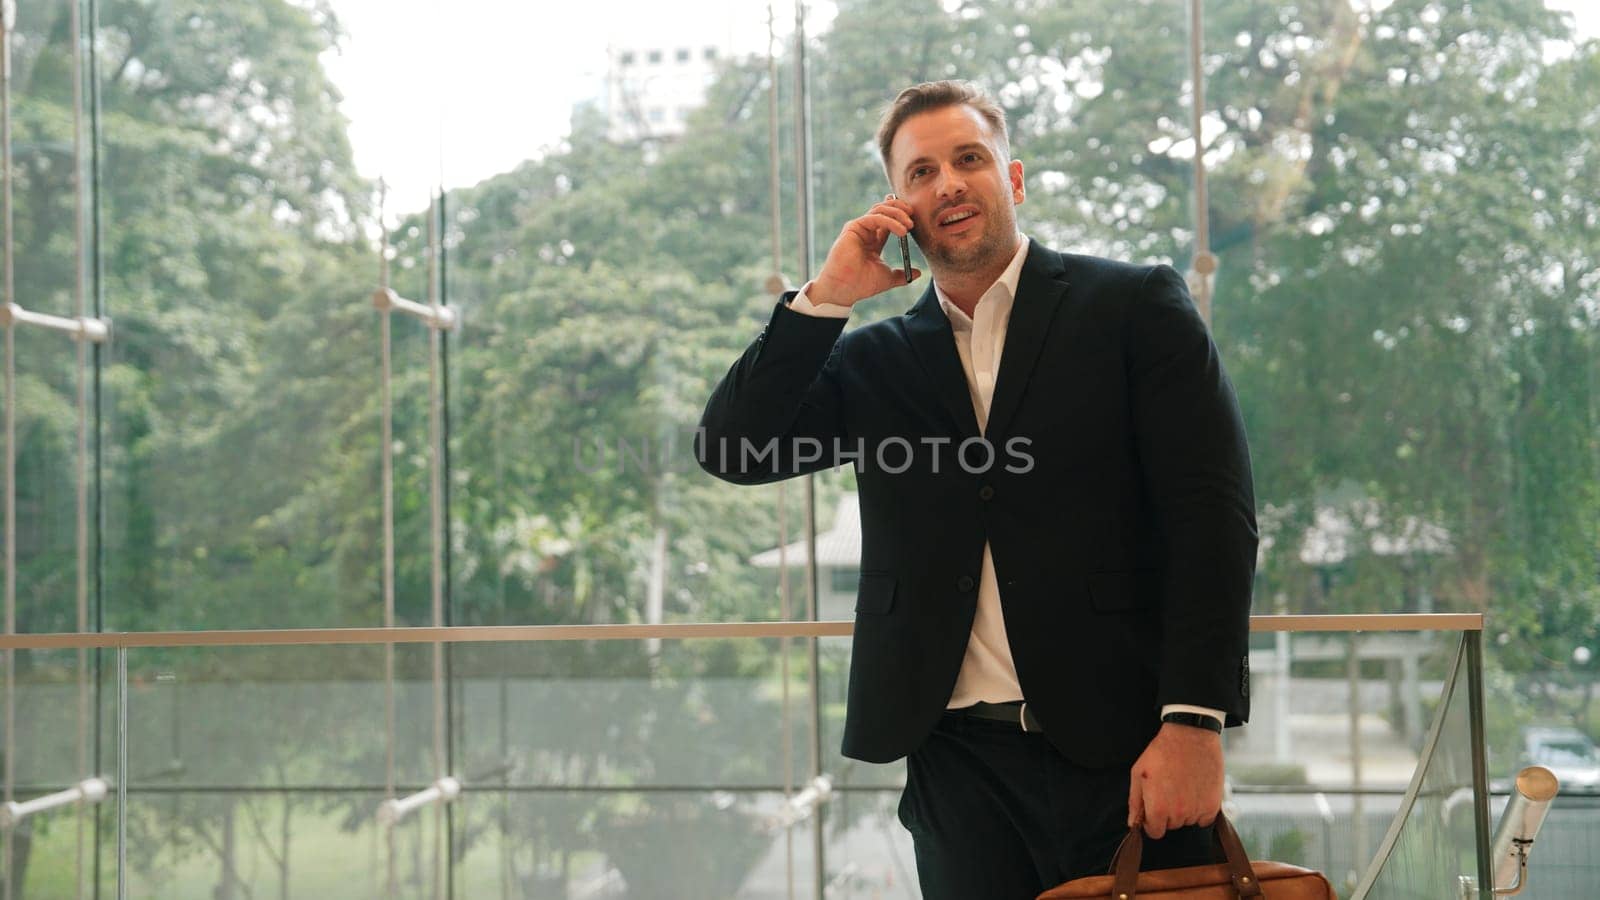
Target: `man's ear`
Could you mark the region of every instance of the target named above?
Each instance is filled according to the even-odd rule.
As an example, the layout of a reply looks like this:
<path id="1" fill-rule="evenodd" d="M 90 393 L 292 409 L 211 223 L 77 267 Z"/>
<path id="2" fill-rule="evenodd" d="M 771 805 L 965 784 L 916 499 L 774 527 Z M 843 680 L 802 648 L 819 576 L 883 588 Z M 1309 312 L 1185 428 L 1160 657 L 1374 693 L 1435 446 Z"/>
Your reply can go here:
<path id="1" fill-rule="evenodd" d="M 1012 190 L 1014 205 L 1019 205 L 1025 201 L 1025 191 L 1023 177 L 1023 163 L 1019 160 L 1012 160 L 1007 167 Z"/>

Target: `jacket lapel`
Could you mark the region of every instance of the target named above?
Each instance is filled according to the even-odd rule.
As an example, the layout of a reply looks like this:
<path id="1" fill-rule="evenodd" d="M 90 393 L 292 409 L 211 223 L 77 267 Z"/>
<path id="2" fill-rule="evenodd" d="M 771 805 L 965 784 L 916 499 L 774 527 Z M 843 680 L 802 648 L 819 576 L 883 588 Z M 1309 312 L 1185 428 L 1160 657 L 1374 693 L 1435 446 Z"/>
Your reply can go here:
<path id="1" fill-rule="evenodd" d="M 938 301 L 931 282 L 920 299 L 904 316 L 904 326 L 910 343 L 930 378 L 932 386 L 940 401 L 954 418 L 961 439 L 979 435 L 966 377 L 955 346 L 952 328 Z"/>
<path id="2" fill-rule="evenodd" d="M 1067 291 L 1064 263 L 1059 255 L 1030 239 L 1030 247 L 1021 272 L 1016 295 L 1008 322 L 1003 351 L 986 429 L 986 436 L 1003 435 L 1020 402 L 1045 342 L 1052 319 Z M 942 313 L 935 298 L 934 308 Z M 964 380 L 957 360 L 957 370 Z"/>
<path id="3" fill-rule="evenodd" d="M 1014 415 L 1043 347 L 1053 316 L 1068 288 L 1063 260 L 1031 238 L 1008 323 L 995 391 L 985 432 L 990 436 L 1002 434 L 1010 418 Z M 927 372 L 940 401 L 954 418 L 962 439 L 980 435 L 967 380 L 955 347 L 952 328 L 930 282 L 918 302 L 904 316 L 909 341 Z"/>

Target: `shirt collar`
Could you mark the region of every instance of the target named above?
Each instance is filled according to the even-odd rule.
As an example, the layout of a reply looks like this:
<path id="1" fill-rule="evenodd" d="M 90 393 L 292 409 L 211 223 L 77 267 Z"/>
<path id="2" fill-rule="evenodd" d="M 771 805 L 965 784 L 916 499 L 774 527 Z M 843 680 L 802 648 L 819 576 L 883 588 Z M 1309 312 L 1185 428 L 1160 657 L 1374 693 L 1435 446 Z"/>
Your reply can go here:
<path id="1" fill-rule="evenodd" d="M 1004 288 L 1005 300 L 1014 300 L 1020 277 L 1020 271 L 1026 259 L 1031 240 L 1026 235 L 1019 232 L 1019 246 L 1013 258 L 996 282 L 988 288 L 980 298 L 987 297 L 998 287 Z M 937 299 L 953 327 L 969 330 L 973 321 L 954 304 L 935 281 L 934 288 Z"/>

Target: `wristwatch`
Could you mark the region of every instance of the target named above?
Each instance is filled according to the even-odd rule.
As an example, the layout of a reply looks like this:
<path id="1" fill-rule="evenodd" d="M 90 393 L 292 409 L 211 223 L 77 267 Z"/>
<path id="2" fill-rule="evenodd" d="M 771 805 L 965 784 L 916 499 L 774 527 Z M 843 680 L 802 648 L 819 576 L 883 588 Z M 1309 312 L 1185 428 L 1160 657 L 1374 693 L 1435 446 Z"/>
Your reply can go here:
<path id="1" fill-rule="evenodd" d="M 1171 723 L 1201 728 L 1220 734 L 1223 729 L 1222 723 L 1213 716 L 1190 712 L 1170 712 L 1160 718 L 1163 723 Z"/>

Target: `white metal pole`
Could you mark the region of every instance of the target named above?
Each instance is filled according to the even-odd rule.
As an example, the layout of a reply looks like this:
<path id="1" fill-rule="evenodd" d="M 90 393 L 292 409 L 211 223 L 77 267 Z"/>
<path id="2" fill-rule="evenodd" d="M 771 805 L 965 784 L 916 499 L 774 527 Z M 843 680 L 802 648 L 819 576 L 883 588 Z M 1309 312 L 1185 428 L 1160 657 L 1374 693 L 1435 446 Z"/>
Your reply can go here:
<path id="1" fill-rule="evenodd" d="M 10 110 L 11 34 L 17 17 L 14 0 L 0 0 L 0 217 L 3 221 L 0 238 L 3 243 L 3 307 L 15 308 L 12 158 Z M 4 327 L 4 597 L 4 626 L 6 635 L 15 633 L 16 553 L 15 430 L 15 389 L 14 328 L 8 320 Z M 6 803 L 13 801 L 15 742 L 15 651 L 5 651 L 4 656 L 4 745 L 3 798 Z M 5 900 L 13 900 L 14 850 L 13 831 L 6 828 L 3 839 L 3 887 L 0 891 Z"/>
<path id="2" fill-rule="evenodd" d="M 1195 276 L 1194 293 L 1197 306 L 1203 319 L 1209 324 L 1212 319 L 1212 278 L 1217 268 L 1217 261 L 1209 246 L 1208 195 L 1202 128 L 1205 105 L 1205 81 L 1203 61 L 1203 0 L 1189 0 L 1190 21 L 1189 26 L 1191 96 L 1192 100 L 1191 119 L 1194 144 L 1194 191 L 1193 195 L 1195 235 L 1193 266 Z"/>
<path id="3" fill-rule="evenodd" d="M 382 531 L 383 556 L 381 576 L 384 628 L 393 628 L 395 623 L 393 459 L 392 404 L 391 315 L 388 308 L 380 305 L 381 370 L 380 374 Z M 392 802 L 396 796 L 395 736 L 396 732 L 395 665 L 395 647 L 391 642 L 384 647 L 385 749 L 385 802 Z M 380 178 L 379 221 L 381 234 L 379 296 L 390 297 L 389 241 L 385 217 L 386 186 Z M 397 846 L 393 829 L 385 829 L 386 865 L 386 897 L 395 898 L 398 889 Z"/>

